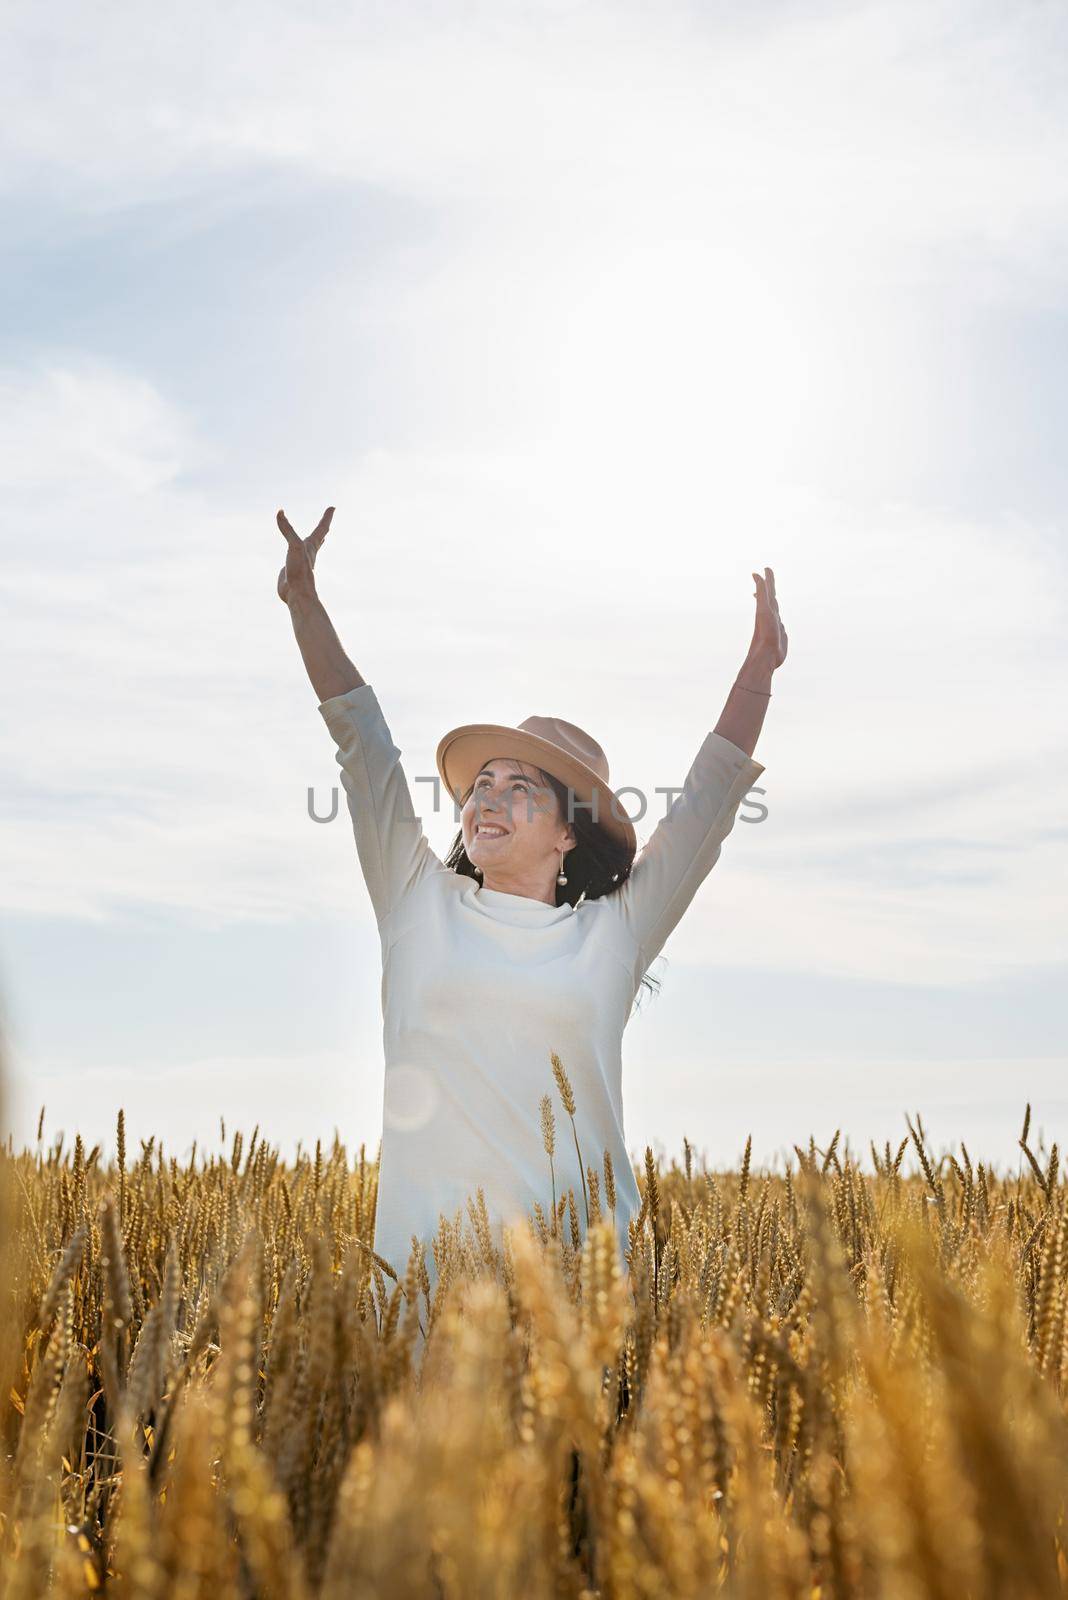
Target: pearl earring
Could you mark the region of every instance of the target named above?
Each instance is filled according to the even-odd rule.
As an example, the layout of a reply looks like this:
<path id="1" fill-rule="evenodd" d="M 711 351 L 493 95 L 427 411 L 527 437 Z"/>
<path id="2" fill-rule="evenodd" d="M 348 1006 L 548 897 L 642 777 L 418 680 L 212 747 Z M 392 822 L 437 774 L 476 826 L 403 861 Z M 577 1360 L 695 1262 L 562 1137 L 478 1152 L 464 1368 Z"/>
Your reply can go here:
<path id="1" fill-rule="evenodd" d="M 560 872 L 557 877 L 556 881 L 558 885 L 566 885 L 568 880 L 564 872 L 564 852 L 561 850 L 561 865 Z"/>

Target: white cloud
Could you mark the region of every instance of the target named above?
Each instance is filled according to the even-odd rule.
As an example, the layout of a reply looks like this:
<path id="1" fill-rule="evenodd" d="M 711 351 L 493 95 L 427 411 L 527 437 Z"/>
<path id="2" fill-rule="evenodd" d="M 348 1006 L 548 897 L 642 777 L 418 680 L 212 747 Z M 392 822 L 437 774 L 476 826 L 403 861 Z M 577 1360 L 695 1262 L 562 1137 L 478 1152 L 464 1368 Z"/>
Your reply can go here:
<path id="1" fill-rule="evenodd" d="M 753 497 L 747 558 L 734 538 L 681 538 L 662 563 L 641 515 L 619 504 L 611 551 L 553 511 L 551 476 L 528 503 L 515 504 L 515 485 L 530 478 L 523 458 L 380 452 L 352 466 L 320 565 L 322 590 L 350 654 L 379 693 L 434 846 L 443 852 L 455 832 L 450 810 L 432 811 L 433 750 L 445 726 L 478 717 L 511 722 L 546 708 L 592 729 L 610 753 L 615 782 L 638 784 L 651 800 L 638 834 L 644 840 L 664 811 L 656 786 L 680 783 L 705 731 L 714 726 L 748 637 L 752 582 L 738 568 L 773 557 L 792 644 L 758 748 L 769 821 L 737 825 L 714 876 L 675 939 L 679 959 L 718 961 L 729 943 L 771 963 L 922 983 L 978 980 L 1061 951 L 1062 850 L 1040 830 L 1064 778 L 1063 750 L 1053 735 L 1063 659 L 1063 583 L 1054 582 L 1042 529 L 985 527 L 904 506 L 868 509 L 858 545 L 858 509 L 775 487 Z M 52 507 L 40 504 L 37 469 L 3 487 L 27 530 L 7 577 L 6 638 L 24 670 L 3 685 L 9 820 L 6 907 L 97 918 L 145 901 L 209 921 L 287 917 L 310 904 L 367 915 L 343 798 L 336 823 L 317 829 L 305 815 L 308 785 L 326 807 L 337 766 L 273 581 L 285 551 L 271 516 L 214 509 L 168 475 L 146 488 L 158 460 L 195 465 L 195 427 L 142 381 L 99 371 L 73 409 L 92 418 L 94 450 L 57 456 L 55 494 L 87 508 L 83 550 L 58 575 L 38 565 Z M 52 372 L 5 383 L 9 415 L 38 417 L 27 436 L 27 462 L 84 380 Z M 472 558 L 480 547 L 503 552 L 490 585 Z M 895 882 L 893 842 L 907 867 Z"/>
<path id="2" fill-rule="evenodd" d="M 1013 9 L 961 0 L 864 7 L 762 8 L 741 19 L 708 16 L 691 7 L 547 6 L 382 9 L 243 5 L 221 9 L 200 2 L 166 18 L 121 5 L 86 21 L 71 11 L 58 38 L 53 16 L 24 5 L 8 22 L 7 184 L 53 185 L 77 204 L 108 210 L 116 200 L 187 194 L 197 180 L 264 167 L 380 186 L 456 207 L 467 205 L 571 232 L 578 216 L 592 217 L 600 234 L 632 230 L 636 214 L 653 235 L 688 212 L 705 235 L 745 236 L 760 254 L 788 250 L 792 261 L 916 282 L 948 275 L 980 298 L 1014 291 L 1063 299 L 1065 228 L 1063 18 L 1054 7 Z"/>
<path id="3" fill-rule="evenodd" d="M 0 476 L 10 509 L 13 496 L 26 496 L 20 511 L 40 504 L 42 495 L 48 495 L 47 516 L 70 515 L 78 495 L 82 505 L 99 516 L 101 507 L 117 504 L 123 512 L 173 481 L 198 446 L 191 422 L 139 374 L 123 372 L 77 352 L 37 359 L 30 370 L 12 367 L 0 370 Z M 9 553 L 17 565 L 33 567 L 34 551 L 14 545 Z M 123 524 L 112 529 L 112 540 L 123 541 Z"/>

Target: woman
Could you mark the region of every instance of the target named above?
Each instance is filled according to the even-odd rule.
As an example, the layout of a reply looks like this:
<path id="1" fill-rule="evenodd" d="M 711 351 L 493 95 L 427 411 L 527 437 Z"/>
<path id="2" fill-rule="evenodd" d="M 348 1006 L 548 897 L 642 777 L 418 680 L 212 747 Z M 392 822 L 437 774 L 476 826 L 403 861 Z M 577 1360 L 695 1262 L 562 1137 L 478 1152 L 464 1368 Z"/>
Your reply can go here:
<path id="1" fill-rule="evenodd" d="M 385 1070 L 384 1114 L 374 1246 L 403 1280 L 413 1236 L 423 1239 L 431 1284 L 437 1279 L 432 1246 L 442 1213 L 450 1223 L 481 1185 L 498 1245 L 502 1221 L 523 1224 L 538 1202 L 545 1216 L 572 1189 L 584 1234 L 588 1167 L 598 1174 L 605 1211 L 604 1153 L 610 1157 L 615 1184 L 617 1233 L 623 1252 L 641 1200 L 623 1134 L 621 1046 L 623 1032 L 648 968 L 717 859 L 741 801 L 765 768 L 751 757 L 765 715 L 772 673 L 785 659 L 787 644 L 770 567 L 756 581 L 757 612 L 752 643 L 715 730 L 705 737 L 683 788 L 635 863 L 635 830 L 609 787 L 608 764 L 597 742 L 568 721 L 532 717 L 515 729 L 475 724 L 452 730 L 438 745 L 438 772 L 462 808 L 460 831 L 444 862 L 430 849 L 376 695 L 349 660 L 317 594 L 313 568 L 335 510 L 330 506 L 310 537 L 299 538 L 280 509 L 277 522 L 289 549 L 278 583 L 324 720 L 335 741 L 359 856 L 381 937 Z M 543 1139 L 541 1099 L 554 1091 L 552 1053 L 559 1057 L 574 1094 L 574 1137 L 559 1099 L 552 1172 Z"/>

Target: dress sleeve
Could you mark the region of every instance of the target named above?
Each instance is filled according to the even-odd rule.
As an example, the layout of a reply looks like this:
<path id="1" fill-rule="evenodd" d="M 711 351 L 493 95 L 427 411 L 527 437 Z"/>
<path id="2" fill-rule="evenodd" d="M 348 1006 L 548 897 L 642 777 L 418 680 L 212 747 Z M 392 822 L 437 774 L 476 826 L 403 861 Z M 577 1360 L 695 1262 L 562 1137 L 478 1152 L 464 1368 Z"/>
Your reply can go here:
<path id="1" fill-rule="evenodd" d="M 652 962 L 719 858 L 722 843 L 733 828 L 739 803 L 766 768 L 720 734 L 709 732 L 701 746 L 680 792 L 641 852 L 621 890 L 605 898 L 615 908 L 640 951 L 644 969 Z"/>
<path id="2" fill-rule="evenodd" d="M 428 843 L 419 818 L 415 816 L 410 791 L 401 764 L 401 751 L 395 746 L 373 687 L 366 683 L 320 704 L 319 710 L 337 746 L 336 759 L 339 764 L 361 866 L 381 934 L 387 937 L 387 923 L 402 899 L 428 871 L 446 869 Z"/>

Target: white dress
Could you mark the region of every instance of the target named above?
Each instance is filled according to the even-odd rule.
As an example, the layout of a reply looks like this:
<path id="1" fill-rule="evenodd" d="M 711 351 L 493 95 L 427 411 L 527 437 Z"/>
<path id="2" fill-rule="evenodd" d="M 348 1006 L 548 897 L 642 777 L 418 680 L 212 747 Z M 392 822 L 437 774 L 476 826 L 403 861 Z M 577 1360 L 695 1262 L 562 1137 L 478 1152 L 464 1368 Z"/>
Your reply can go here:
<path id="1" fill-rule="evenodd" d="M 396 749 L 373 687 L 367 683 L 318 706 L 335 742 L 359 857 L 381 938 L 384 1059 L 384 1112 L 374 1246 L 403 1280 L 413 1235 L 423 1240 L 431 1285 L 437 1281 L 432 1247 L 441 1216 L 471 1226 L 467 1203 L 481 1184 L 498 1245 L 503 1221 L 524 1225 L 537 1200 L 550 1219 L 554 1194 L 541 1126 L 541 1099 L 550 1094 L 555 1122 L 555 1193 L 558 1200 L 573 1188 L 583 1237 L 587 1227 L 575 1138 L 554 1080 L 549 1052 L 558 1053 L 574 1092 L 576 1129 L 583 1162 L 599 1174 L 601 1206 L 605 1208 L 603 1152 L 608 1149 L 614 1169 L 617 1235 L 622 1253 L 628 1246 L 627 1224 L 641 1203 L 625 1140 L 622 1101 L 622 1038 L 643 976 L 718 858 L 740 802 L 766 768 L 724 737 L 709 731 L 673 804 L 660 821 L 621 889 L 595 901 L 555 907 L 528 897 L 492 891 L 444 866 L 423 833 Z"/>

